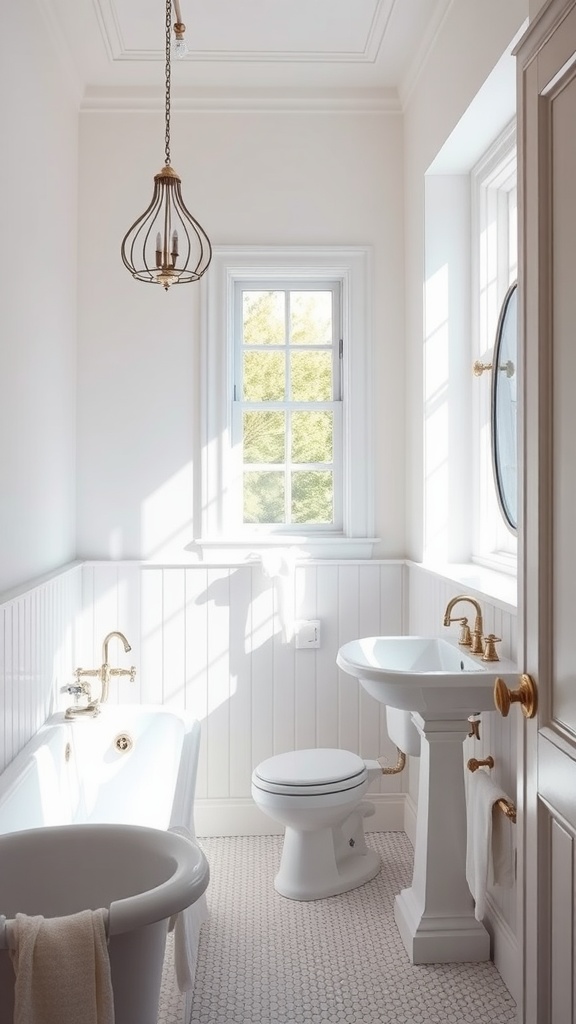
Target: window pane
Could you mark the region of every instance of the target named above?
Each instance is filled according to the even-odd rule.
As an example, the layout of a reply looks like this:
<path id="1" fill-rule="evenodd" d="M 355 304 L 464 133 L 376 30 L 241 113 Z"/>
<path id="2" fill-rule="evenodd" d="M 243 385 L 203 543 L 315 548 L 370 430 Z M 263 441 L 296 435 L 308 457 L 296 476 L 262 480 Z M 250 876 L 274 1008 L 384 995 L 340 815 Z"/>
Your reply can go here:
<path id="1" fill-rule="evenodd" d="M 332 344 L 332 291 L 307 291 L 303 292 L 291 291 L 290 317 L 291 323 L 291 344 Z"/>
<path id="2" fill-rule="evenodd" d="M 292 507 L 291 511 L 293 523 L 331 523 L 333 519 L 333 476 L 331 472 L 325 471 L 297 471 L 292 473 Z"/>
<path id="3" fill-rule="evenodd" d="M 332 357 L 331 352 L 296 352 L 292 351 L 290 357 L 291 383 L 291 396 L 293 401 L 332 401 Z"/>
<path id="4" fill-rule="evenodd" d="M 281 291 L 243 291 L 243 344 L 283 344 L 285 339 L 285 293 Z"/>
<path id="5" fill-rule="evenodd" d="M 249 351 L 244 353 L 243 360 L 243 397 L 245 401 L 276 401 L 285 399 L 285 357 L 283 352 Z"/>
<path id="6" fill-rule="evenodd" d="M 257 472 L 249 471 L 244 474 L 244 523 L 283 523 L 285 519 L 284 493 L 285 489 L 283 473 L 274 471 L 261 471 Z"/>
<path id="7" fill-rule="evenodd" d="M 285 459 L 285 414 L 281 412 L 264 412 L 248 411 L 243 413 L 243 463 L 283 463 Z"/>
<path id="8" fill-rule="evenodd" d="M 291 457 L 293 463 L 331 463 L 333 456 L 333 414 L 327 411 L 323 412 L 300 411 L 292 414 L 291 422 L 292 436 L 292 448 Z"/>

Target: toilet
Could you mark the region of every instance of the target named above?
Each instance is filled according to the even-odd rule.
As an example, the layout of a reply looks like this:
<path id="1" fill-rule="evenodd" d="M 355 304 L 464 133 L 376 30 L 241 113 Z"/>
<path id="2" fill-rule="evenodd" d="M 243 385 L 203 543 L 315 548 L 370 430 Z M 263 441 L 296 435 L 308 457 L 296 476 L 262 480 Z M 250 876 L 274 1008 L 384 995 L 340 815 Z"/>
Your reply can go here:
<path id="1" fill-rule="evenodd" d="M 305 901 L 321 899 L 342 893 L 361 885 L 374 877 L 382 867 L 379 856 L 367 847 L 364 838 L 364 818 L 374 813 L 374 805 L 362 799 L 369 786 L 383 774 L 377 760 L 366 760 L 347 750 L 321 748 L 287 752 L 267 759 L 256 767 L 252 775 L 252 796 L 257 806 L 267 815 L 284 826 L 285 833 L 280 866 L 274 882 L 276 891 L 289 899 Z"/>

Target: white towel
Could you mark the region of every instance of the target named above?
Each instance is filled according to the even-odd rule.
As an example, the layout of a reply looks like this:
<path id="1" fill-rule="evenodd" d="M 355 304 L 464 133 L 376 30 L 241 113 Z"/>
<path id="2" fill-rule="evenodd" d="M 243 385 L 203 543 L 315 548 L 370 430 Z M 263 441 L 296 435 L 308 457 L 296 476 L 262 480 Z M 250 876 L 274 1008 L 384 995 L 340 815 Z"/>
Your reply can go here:
<path id="1" fill-rule="evenodd" d="M 478 770 L 468 778 L 467 811 L 467 837 L 466 878 L 475 902 L 475 918 L 480 921 L 485 916 L 487 888 L 489 884 L 512 885 L 514 875 L 513 860 L 512 823 L 495 804 L 500 799 L 510 800 L 504 790 L 497 786 L 486 772 Z"/>
<path id="2" fill-rule="evenodd" d="M 169 931 L 174 930 L 174 964 L 177 984 L 180 992 L 188 992 L 193 990 L 197 963 L 197 957 L 201 926 L 208 918 L 208 905 L 205 893 L 190 906 L 172 917 L 169 924 Z M 197 843 L 187 828 L 183 826 L 175 826 L 168 830 L 183 836 L 193 842 Z"/>
<path id="3" fill-rule="evenodd" d="M 16 975 L 14 993 L 14 1024 L 114 1024 L 114 1003 L 105 927 L 108 911 L 102 910 L 86 910 L 68 917 L 50 918 L 17 914 L 10 927 L 10 954 Z"/>

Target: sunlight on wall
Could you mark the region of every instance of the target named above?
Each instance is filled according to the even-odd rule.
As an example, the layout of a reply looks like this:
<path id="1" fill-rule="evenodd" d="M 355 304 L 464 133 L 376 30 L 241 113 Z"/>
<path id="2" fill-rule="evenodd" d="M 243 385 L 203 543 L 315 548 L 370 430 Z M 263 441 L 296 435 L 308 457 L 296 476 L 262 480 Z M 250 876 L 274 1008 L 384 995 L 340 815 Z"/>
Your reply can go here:
<path id="1" fill-rule="evenodd" d="M 449 489 L 448 456 L 449 428 L 448 391 L 449 369 L 449 282 L 448 265 L 444 264 L 425 281 L 424 305 L 425 327 L 424 366 L 424 395 L 425 501 L 426 509 L 425 552 L 427 558 L 445 557 L 448 538 L 449 511 Z"/>
<path id="2" fill-rule="evenodd" d="M 185 465 L 168 479 L 142 502 L 141 517 L 142 554 L 144 558 L 181 559 L 183 552 L 192 539 L 192 511 L 193 507 L 192 462 Z"/>
<path id="3" fill-rule="evenodd" d="M 271 606 L 270 597 L 268 593 L 264 591 L 256 596 L 251 606 L 250 615 L 246 620 L 245 641 L 245 651 L 253 651 L 261 647 L 271 639 L 275 633 L 274 610 Z"/>

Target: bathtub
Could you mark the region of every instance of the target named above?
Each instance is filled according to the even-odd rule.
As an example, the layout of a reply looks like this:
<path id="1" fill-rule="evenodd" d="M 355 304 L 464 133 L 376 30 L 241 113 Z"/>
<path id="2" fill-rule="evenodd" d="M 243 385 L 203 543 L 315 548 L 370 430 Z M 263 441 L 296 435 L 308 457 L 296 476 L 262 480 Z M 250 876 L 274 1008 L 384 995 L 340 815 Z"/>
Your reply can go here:
<path id="1" fill-rule="evenodd" d="M 170 831 L 131 825 L 93 823 L 51 826 L 2 834 L 0 844 L 0 1024 L 9 1024 L 13 1021 L 15 977 L 8 951 L 17 944 L 13 921 L 18 913 L 61 919 L 84 910 L 104 908 L 116 1024 L 156 1024 L 167 930 L 171 915 L 187 914 L 208 885 L 209 871 L 206 858 L 195 842 Z M 82 963 L 76 967 L 76 979 L 66 971 L 60 954 L 54 965 L 59 986 L 76 986 L 76 1000 L 84 1000 L 91 989 L 92 974 L 82 979 Z"/>
<path id="2" fill-rule="evenodd" d="M 62 712 L 52 715 L 0 776 L 0 834 L 46 826 L 91 823 L 115 823 L 185 831 L 194 836 L 194 798 L 201 726 L 190 714 L 159 706 L 106 704 L 96 718 L 82 717 L 67 722 Z M 206 899 L 203 895 L 190 910 L 189 933 L 193 974 L 201 924 L 207 917 Z M 191 1007 L 191 995 L 188 991 L 184 1015 Z"/>

